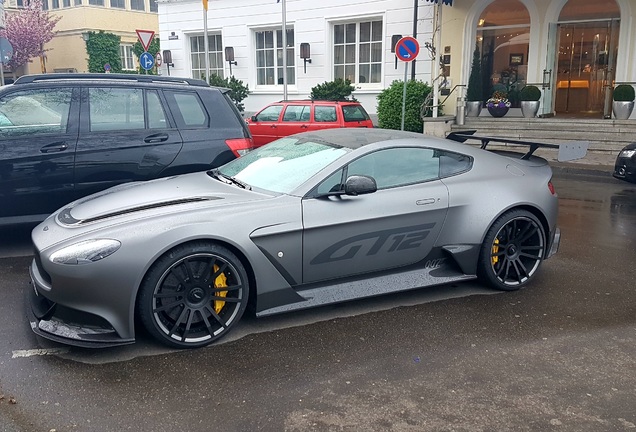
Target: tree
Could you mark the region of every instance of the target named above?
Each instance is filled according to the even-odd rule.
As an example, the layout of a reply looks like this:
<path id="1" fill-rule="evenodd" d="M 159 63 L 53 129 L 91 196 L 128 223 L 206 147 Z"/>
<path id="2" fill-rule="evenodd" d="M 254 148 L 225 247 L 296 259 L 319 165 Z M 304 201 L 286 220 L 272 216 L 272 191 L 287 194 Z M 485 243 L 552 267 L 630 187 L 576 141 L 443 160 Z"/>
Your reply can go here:
<path id="1" fill-rule="evenodd" d="M 229 78 L 222 78 L 216 74 L 212 73 L 209 80 L 209 85 L 231 89 L 228 95 L 238 109 L 240 113 L 244 113 L 244 104 L 241 102 L 249 95 L 249 87 L 241 81 L 232 76 Z"/>
<path id="2" fill-rule="evenodd" d="M 476 46 L 473 55 L 471 70 L 468 83 L 467 92 L 467 101 L 483 101 L 483 86 L 481 58 L 480 51 L 478 46 Z"/>
<path id="3" fill-rule="evenodd" d="M 338 78 L 330 82 L 324 82 L 323 84 L 319 84 L 312 88 L 310 98 L 313 100 L 321 100 L 342 101 L 349 100 L 356 101 L 355 97 L 351 96 L 355 88 L 349 79 L 344 80 L 340 78 Z"/>
<path id="4" fill-rule="evenodd" d="M 46 51 L 43 46 L 54 38 L 54 28 L 61 17 L 50 16 L 49 12 L 42 9 L 42 0 L 24 0 L 24 8 L 13 14 L 7 14 L 5 25 L 5 30 L 0 31 L 0 36 L 6 37 L 13 47 L 13 56 L 7 64 L 14 70 L 30 62 L 32 58 L 43 56 Z"/>

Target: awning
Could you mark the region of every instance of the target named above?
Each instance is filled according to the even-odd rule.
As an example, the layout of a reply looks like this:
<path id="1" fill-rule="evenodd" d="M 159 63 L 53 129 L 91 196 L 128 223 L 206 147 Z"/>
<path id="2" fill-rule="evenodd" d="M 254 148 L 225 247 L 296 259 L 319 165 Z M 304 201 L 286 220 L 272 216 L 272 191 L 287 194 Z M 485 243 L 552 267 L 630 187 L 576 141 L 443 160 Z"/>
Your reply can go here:
<path id="1" fill-rule="evenodd" d="M 445 5 L 452 6 L 452 4 L 453 0 L 425 0 L 427 1 L 437 3 L 441 3 Z"/>

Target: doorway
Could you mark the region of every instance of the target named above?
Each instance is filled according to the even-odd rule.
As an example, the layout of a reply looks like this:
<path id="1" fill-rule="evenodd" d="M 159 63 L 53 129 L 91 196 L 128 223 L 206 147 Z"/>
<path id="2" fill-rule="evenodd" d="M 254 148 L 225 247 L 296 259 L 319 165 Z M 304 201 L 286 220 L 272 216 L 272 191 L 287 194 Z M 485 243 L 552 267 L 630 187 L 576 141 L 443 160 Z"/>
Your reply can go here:
<path id="1" fill-rule="evenodd" d="M 608 118 L 611 114 L 611 90 L 613 86 L 619 30 L 619 19 L 597 21 L 566 23 L 559 24 L 556 55 L 557 71 L 555 90 L 555 112 L 558 117 L 591 118 Z"/>

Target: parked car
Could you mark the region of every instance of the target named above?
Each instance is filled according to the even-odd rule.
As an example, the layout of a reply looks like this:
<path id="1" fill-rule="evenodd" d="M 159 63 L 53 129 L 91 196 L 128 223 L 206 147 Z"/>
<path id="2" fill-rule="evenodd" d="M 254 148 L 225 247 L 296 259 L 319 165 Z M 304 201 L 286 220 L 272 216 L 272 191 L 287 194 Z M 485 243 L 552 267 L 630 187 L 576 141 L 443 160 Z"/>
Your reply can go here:
<path id="1" fill-rule="evenodd" d="M 557 226 L 557 195 L 551 182 L 552 172 L 546 160 L 532 155 L 535 145 L 524 155 L 510 152 L 495 153 L 456 142 L 413 133 L 379 129 L 332 129 L 295 135 L 278 140 L 212 171 L 122 185 L 73 202 L 45 220 L 32 231 L 35 257 L 31 265 L 31 329 L 41 336 L 69 344 L 106 347 L 135 341 L 135 322 L 141 322 L 157 340 L 174 347 L 189 348 L 204 346 L 225 335 L 239 321 L 250 301 L 257 316 L 261 316 L 417 288 L 478 278 L 495 289 L 516 290 L 532 282 L 543 261 L 558 250 L 560 235 Z"/>
<path id="2" fill-rule="evenodd" d="M 267 106 L 247 121 L 254 140 L 255 147 L 259 147 L 276 139 L 298 133 L 334 128 L 344 128 L 353 127 L 372 128 L 373 124 L 368 114 L 359 102 L 351 101 L 287 100 L 274 103 Z"/>
<path id="3" fill-rule="evenodd" d="M 211 87 L 201 80 L 140 75 L 94 74 L 46 74 L 19 77 L 14 84 L 0 88 L 0 225 L 41 220 L 63 205 L 78 198 L 125 182 L 146 180 L 218 167 L 251 149 L 253 145 L 250 133 L 238 111 L 227 95 L 228 90 Z"/>
<path id="4" fill-rule="evenodd" d="M 636 143 L 631 143 L 623 148 L 617 157 L 613 174 L 615 178 L 629 182 L 636 183 Z"/>

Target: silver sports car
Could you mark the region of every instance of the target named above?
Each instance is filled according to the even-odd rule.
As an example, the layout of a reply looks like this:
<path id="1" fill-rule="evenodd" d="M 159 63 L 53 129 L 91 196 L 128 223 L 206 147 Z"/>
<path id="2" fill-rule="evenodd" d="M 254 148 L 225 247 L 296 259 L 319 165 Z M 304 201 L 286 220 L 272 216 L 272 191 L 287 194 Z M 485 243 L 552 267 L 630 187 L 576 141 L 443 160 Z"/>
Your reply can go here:
<path id="1" fill-rule="evenodd" d="M 136 318 L 157 340 L 174 347 L 202 347 L 225 335 L 240 319 L 248 306 L 259 316 L 451 282 L 478 278 L 497 290 L 517 290 L 531 281 L 541 264 L 558 249 L 557 196 L 551 181 L 552 172 L 546 160 L 532 155 L 538 144 L 530 143 L 527 153 L 493 152 L 458 142 L 411 133 L 376 129 L 334 129 L 285 137 L 214 170 L 118 186 L 72 203 L 56 212 L 32 231 L 35 255 L 30 271 L 32 283 L 30 315 L 33 331 L 46 338 L 79 346 L 109 346 L 134 342 Z M 454 135 L 459 142 L 470 137 Z M 489 139 L 480 138 L 484 148 Z"/>

